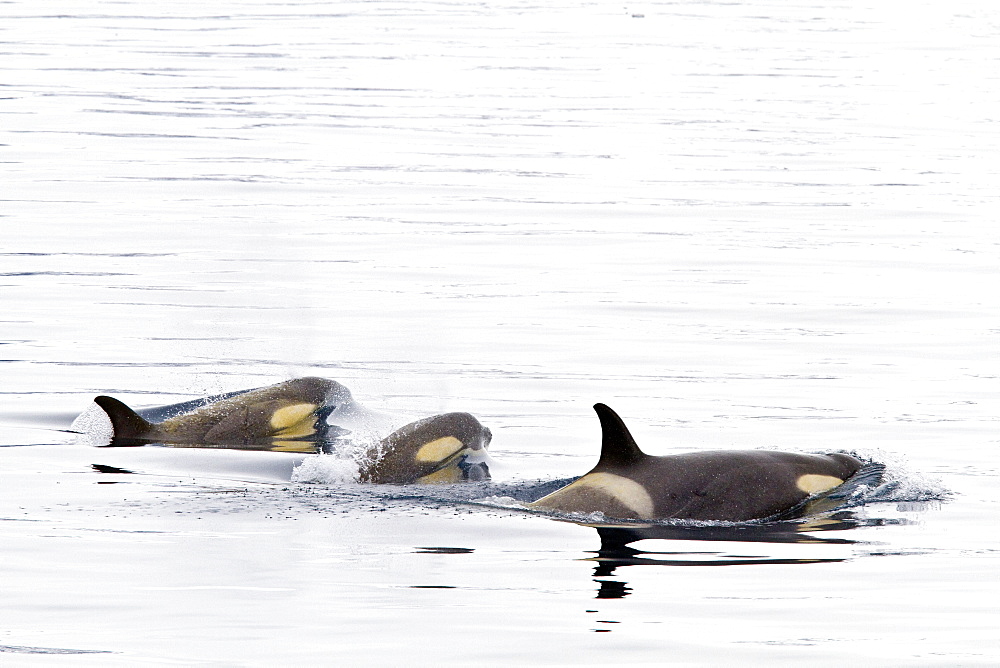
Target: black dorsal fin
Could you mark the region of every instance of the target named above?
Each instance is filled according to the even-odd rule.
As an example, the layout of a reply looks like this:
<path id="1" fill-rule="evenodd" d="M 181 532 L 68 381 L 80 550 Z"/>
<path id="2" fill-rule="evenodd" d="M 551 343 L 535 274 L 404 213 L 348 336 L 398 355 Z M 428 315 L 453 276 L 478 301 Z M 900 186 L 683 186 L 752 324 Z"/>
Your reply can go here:
<path id="1" fill-rule="evenodd" d="M 111 420 L 114 432 L 114 439 L 132 439 L 141 437 L 152 429 L 152 424 L 144 419 L 122 402 L 110 396 L 97 396 L 94 400 L 106 413 Z"/>
<path id="2" fill-rule="evenodd" d="M 609 468 L 628 467 L 635 465 L 647 456 L 638 447 L 625 424 L 615 411 L 603 404 L 599 403 L 593 405 L 602 425 L 602 449 L 599 461 L 594 470 Z"/>

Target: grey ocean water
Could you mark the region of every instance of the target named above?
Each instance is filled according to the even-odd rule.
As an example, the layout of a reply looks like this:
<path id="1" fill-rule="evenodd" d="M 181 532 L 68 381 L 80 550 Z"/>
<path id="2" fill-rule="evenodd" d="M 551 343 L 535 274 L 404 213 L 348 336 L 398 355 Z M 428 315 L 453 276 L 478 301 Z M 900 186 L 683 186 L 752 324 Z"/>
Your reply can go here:
<path id="1" fill-rule="evenodd" d="M 15 665 L 629 664 L 986 666 L 1000 664 L 1000 568 L 998 439 L 1000 11 L 994 2 L 486 2 L 14 2 L 0 4 L 0 568 L 0 664 Z M 491 427 L 500 491 L 512 493 L 588 471 L 596 459 L 600 431 L 590 405 L 604 401 L 624 415 L 644 449 L 656 454 L 734 447 L 857 452 L 888 465 L 892 484 L 883 497 L 810 532 L 668 526 L 631 536 L 508 509 L 464 503 L 473 493 L 360 486 L 301 475 L 302 483 L 269 484 L 189 466 L 126 477 L 93 472 L 99 453 L 64 431 L 96 394 L 113 394 L 135 405 L 164 404 L 310 374 L 335 378 L 369 408 L 401 415 L 470 410 Z"/>

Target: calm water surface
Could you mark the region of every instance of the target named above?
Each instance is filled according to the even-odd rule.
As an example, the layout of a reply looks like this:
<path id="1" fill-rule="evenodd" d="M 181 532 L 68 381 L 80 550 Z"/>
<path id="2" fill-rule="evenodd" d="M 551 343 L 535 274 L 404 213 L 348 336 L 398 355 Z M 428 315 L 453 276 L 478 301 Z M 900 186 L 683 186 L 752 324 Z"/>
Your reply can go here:
<path id="1" fill-rule="evenodd" d="M 0 3 L 0 382 L 0 651 L 4 665 L 604 664 L 756 665 L 996 665 L 1000 660 L 997 422 L 1000 132 L 1000 9 L 986 1 L 886 3 L 672 3 L 208 2 Z M 296 483 L 261 482 L 259 471 L 210 473 L 196 457 L 161 463 L 136 450 L 141 476 L 94 473 L 97 454 L 63 430 L 103 392 L 143 406 L 267 384 L 305 373 L 338 379 L 368 408 L 411 417 L 454 409 L 475 412 L 493 431 L 497 484 L 459 490 L 367 487 L 327 481 L 319 463 Z M 660 454 L 726 447 L 854 451 L 889 466 L 892 486 L 822 526 L 596 528 L 469 500 L 523 495 L 591 468 L 598 450 L 597 400 L 621 412 L 646 450 Z"/>

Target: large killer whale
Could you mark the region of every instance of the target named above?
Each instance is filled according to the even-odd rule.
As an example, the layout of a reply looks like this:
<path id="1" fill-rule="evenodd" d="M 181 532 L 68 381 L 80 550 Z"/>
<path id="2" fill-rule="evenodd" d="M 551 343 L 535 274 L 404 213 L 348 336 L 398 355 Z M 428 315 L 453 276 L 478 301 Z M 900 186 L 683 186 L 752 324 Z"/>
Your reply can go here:
<path id="1" fill-rule="evenodd" d="M 573 482 L 529 504 L 533 508 L 572 513 L 602 513 L 608 517 L 639 520 L 668 519 L 740 521 L 778 518 L 812 499 L 826 496 L 862 469 L 862 461 L 845 453 L 820 455 L 746 450 L 717 451 L 653 457 L 641 451 L 621 418 L 610 407 L 599 403 L 594 406 L 602 427 L 602 447 L 599 461 L 593 469 Z"/>
<path id="2" fill-rule="evenodd" d="M 262 388 L 240 391 L 145 411 L 146 417 L 115 398 L 102 395 L 93 399 L 112 421 L 112 446 L 135 446 L 157 443 L 175 447 L 222 448 L 310 453 L 323 452 L 331 438 L 348 432 L 326 422 L 333 412 L 353 402 L 349 390 L 336 381 L 315 377 L 304 377 Z M 490 478 L 486 449 L 492 438 L 491 432 L 469 413 L 455 412 L 428 417 L 403 426 L 370 446 L 357 458 L 360 464 L 359 481 L 373 483 L 445 483 L 486 480 Z"/>

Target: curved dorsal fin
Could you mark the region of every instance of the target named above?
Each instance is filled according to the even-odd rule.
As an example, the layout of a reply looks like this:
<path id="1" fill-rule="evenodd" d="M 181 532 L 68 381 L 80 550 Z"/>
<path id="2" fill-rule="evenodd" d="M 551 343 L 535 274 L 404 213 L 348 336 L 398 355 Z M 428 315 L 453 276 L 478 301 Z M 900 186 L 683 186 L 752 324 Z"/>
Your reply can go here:
<path id="1" fill-rule="evenodd" d="M 599 470 L 607 468 L 626 467 L 632 466 L 647 457 L 638 447 L 622 419 L 611 408 L 598 402 L 594 407 L 602 425 L 602 449 L 599 461 L 594 470 Z"/>
<path id="2" fill-rule="evenodd" d="M 132 439 L 141 437 L 153 428 L 151 424 L 122 402 L 110 396 L 97 396 L 94 400 L 106 413 L 112 422 L 114 439 Z"/>

